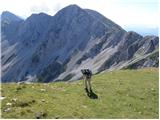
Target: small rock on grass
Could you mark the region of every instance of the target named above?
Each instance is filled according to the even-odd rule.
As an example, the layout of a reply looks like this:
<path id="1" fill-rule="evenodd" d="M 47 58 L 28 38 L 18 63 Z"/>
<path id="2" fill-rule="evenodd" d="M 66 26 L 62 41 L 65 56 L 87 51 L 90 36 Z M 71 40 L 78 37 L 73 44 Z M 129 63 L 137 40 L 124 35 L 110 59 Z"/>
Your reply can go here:
<path id="1" fill-rule="evenodd" d="M 12 102 L 16 102 L 17 100 L 17 98 L 12 98 L 11 100 Z"/>
<path id="2" fill-rule="evenodd" d="M 41 102 L 45 102 L 45 99 L 42 99 Z"/>
<path id="3" fill-rule="evenodd" d="M 43 83 L 44 86 L 49 86 L 49 84 L 47 83 Z"/>
<path id="4" fill-rule="evenodd" d="M 45 92 L 47 90 L 45 89 L 41 89 L 40 88 L 41 92 Z"/>
<path id="5" fill-rule="evenodd" d="M 48 115 L 46 114 L 48 113 L 44 112 L 40 111 L 42 112 L 37 112 L 35 115 L 36 119 L 39 119 L 44 118 Z"/>
<path id="6" fill-rule="evenodd" d="M 10 108 L 6 108 L 2 111 L 7 112 L 8 112 L 12 109 Z"/>
<path id="7" fill-rule="evenodd" d="M 83 105 L 82 106 L 83 108 L 87 108 L 87 106 Z"/>
<path id="8" fill-rule="evenodd" d="M 11 106 L 13 104 L 11 103 L 6 103 L 7 106 Z"/>
<path id="9" fill-rule="evenodd" d="M 59 116 L 55 116 L 54 120 L 55 119 L 59 119 L 60 117 Z"/>
<path id="10" fill-rule="evenodd" d="M 140 111 L 137 113 L 142 114 L 142 112 Z"/>
<path id="11" fill-rule="evenodd" d="M 153 88 L 151 88 L 151 91 L 155 91 L 155 89 Z"/>

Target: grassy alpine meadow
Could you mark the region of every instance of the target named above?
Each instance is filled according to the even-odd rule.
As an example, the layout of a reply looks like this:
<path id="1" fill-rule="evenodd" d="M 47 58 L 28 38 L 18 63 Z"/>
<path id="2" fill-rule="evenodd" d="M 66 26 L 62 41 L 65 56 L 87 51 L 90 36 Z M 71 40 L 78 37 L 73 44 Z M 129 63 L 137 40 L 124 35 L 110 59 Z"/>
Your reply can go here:
<path id="1" fill-rule="evenodd" d="M 159 117 L 159 81 L 158 68 L 144 68 L 146 69 L 130 70 L 120 70 L 102 73 L 93 76 L 92 81 L 93 92 L 99 97 L 96 99 L 89 98 L 85 93 L 83 81 L 81 80 L 73 82 L 62 82 L 44 83 L 22 84 L 16 84 L 12 83 L 8 84 L 1 84 L 1 96 L 5 98 L 1 100 L 1 109 L 2 113 L 1 118 L 23 118 L 27 119 L 42 118 L 42 119 L 49 118 L 59 119 L 68 118 L 102 118 L 106 119 L 119 118 L 137 118 L 158 119 Z"/>

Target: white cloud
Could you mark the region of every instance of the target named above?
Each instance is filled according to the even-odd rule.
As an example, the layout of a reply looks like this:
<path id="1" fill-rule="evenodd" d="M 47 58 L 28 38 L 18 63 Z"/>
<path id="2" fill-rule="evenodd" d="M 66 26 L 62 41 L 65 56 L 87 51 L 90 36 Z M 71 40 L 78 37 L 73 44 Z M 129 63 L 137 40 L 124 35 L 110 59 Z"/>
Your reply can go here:
<path id="1" fill-rule="evenodd" d="M 30 12 L 34 13 L 38 13 L 44 11 L 42 12 L 48 13 L 50 10 L 46 4 L 41 4 L 40 6 L 36 5 L 30 7 Z"/>

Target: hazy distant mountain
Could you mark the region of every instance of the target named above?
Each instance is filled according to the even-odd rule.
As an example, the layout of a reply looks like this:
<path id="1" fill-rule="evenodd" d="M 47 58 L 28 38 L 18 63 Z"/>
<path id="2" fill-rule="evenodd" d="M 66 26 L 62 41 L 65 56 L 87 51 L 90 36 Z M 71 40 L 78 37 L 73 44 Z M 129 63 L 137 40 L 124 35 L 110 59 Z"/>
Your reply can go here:
<path id="1" fill-rule="evenodd" d="M 131 26 L 127 26 L 123 28 L 128 31 L 129 29 L 129 31 L 132 30 L 133 30 L 140 34 L 144 36 L 149 35 L 154 35 L 158 36 L 159 35 L 158 31 L 158 27 L 154 27 L 153 25 L 153 27 L 141 25 L 137 26 L 139 25 L 129 25 Z"/>
<path id="2" fill-rule="evenodd" d="M 2 82 L 16 82 L 25 80 L 30 81 L 36 81 L 47 82 L 59 80 L 75 80 L 79 79 L 82 75 L 79 69 L 86 68 L 92 69 L 93 73 L 97 73 L 106 70 L 111 70 L 125 68 L 133 63 L 133 61 L 138 61 L 144 59 L 144 64 L 138 65 L 134 65 L 134 68 L 147 67 L 153 66 L 158 67 L 158 60 L 156 56 L 152 62 L 147 62 L 153 59 L 147 59 L 150 54 L 158 51 L 159 39 L 157 36 L 148 36 L 144 37 L 134 32 L 127 32 L 118 25 L 110 20 L 106 18 L 99 13 L 93 10 L 83 9 L 76 5 L 71 5 L 66 7 L 59 11 L 56 15 L 52 16 L 43 13 L 37 14 L 33 14 L 25 20 L 21 20 L 20 18 L 11 17 L 5 13 L 5 12 L 1 15 L 5 16 L 9 16 L 6 18 L 11 18 L 7 24 L 3 24 L 2 29 L 2 57 L 1 55 L 2 63 Z M 6 20 L 2 17 L 2 23 Z M 16 21 L 15 24 L 10 21 Z"/>

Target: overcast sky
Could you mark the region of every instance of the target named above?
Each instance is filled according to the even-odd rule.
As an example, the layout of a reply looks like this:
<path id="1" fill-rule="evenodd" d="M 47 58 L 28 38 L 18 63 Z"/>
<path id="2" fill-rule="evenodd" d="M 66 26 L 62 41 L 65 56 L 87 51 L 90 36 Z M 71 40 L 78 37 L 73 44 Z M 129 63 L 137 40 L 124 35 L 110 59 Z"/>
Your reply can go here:
<path id="1" fill-rule="evenodd" d="M 158 25 L 158 0 L 0 0 L 0 14 L 4 11 L 9 11 L 15 14 L 24 18 L 30 17 L 29 16 L 33 13 L 38 13 L 43 12 L 52 15 L 54 15 L 57 11 L 70 4 L 76 4 L 80 6 L 82 8 L 86 8 L 95 10 L 99 12 L 105 16 L 118 24 L 124 28 L 128 27 L 128 29 L 137 26 L 142 26 L 147 28 L 152 29 L 156 28 Z"/>

